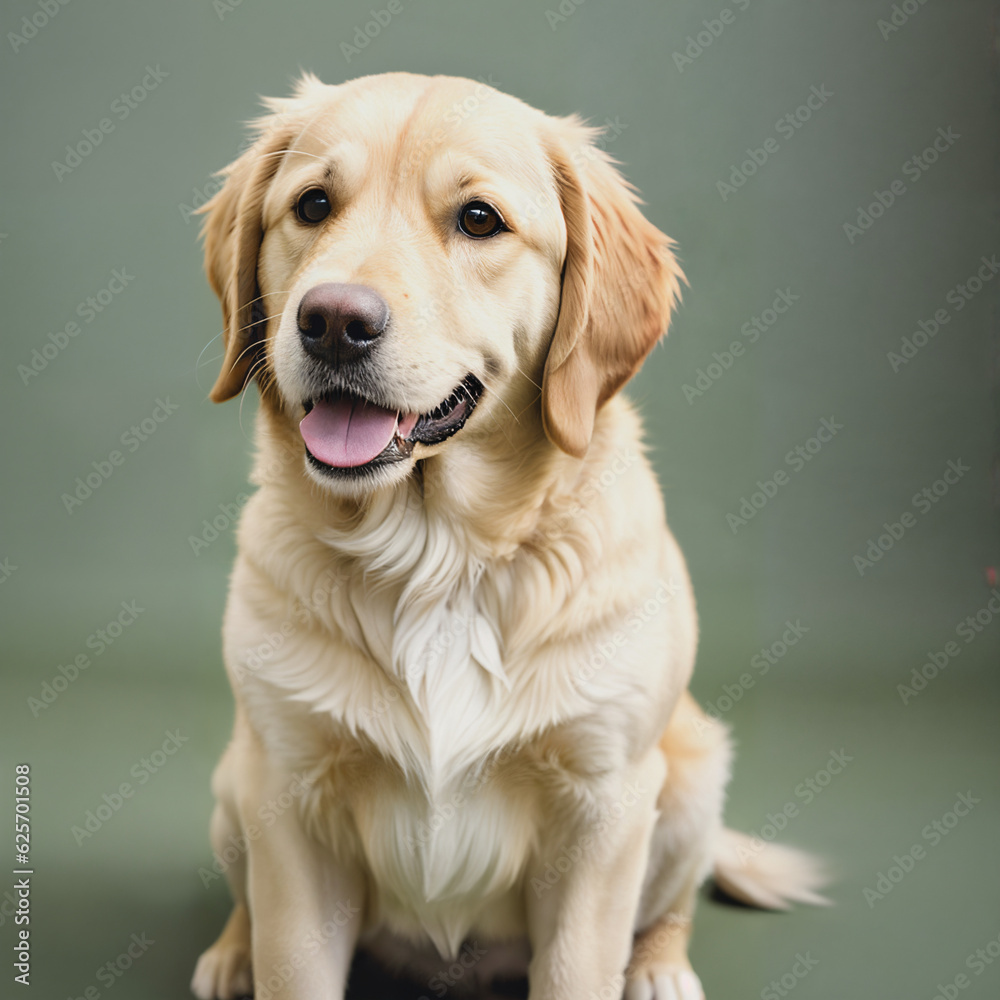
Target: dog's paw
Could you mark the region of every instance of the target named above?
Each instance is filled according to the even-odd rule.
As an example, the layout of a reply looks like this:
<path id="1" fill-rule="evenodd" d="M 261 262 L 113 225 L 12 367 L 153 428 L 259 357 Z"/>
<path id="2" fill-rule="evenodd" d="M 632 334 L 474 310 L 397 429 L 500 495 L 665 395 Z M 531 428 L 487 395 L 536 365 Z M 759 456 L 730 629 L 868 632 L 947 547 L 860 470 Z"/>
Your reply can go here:
<path id="1" fill-rule="evenodd" d="M 658 963 L 644 968 L 627 979 L 623 1000 L 706 1000 L 699 978 L 688 965 Z"/>
<path id="2" fill-rule="evenodd" d="M 220 940 L 202 954 L 198 961 L 191 983 L 191 991 L 200 1000 L 235 1000 L 253 993 L 249 950 L 245 945 L 226 942 Z"/>

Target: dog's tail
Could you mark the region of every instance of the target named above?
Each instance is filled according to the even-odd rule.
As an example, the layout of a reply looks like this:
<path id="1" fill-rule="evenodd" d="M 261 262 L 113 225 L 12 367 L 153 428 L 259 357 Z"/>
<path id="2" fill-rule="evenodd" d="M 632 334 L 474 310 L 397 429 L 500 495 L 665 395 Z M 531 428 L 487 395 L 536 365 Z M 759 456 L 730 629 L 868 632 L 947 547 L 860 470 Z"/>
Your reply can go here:
<path id="1" fill-rule="evenodd" d="M 831 901 L 817 892 L 830 880 L 823 863 L 813 855 L 795 848 L 772 843 L 729 829 L 724 829 L 720 838 L 714 863 L 714 880 L 720 890 L 737 901 L 759 908 L 775 910 L 787 910 L 795 903 L 829 906 Z"/>

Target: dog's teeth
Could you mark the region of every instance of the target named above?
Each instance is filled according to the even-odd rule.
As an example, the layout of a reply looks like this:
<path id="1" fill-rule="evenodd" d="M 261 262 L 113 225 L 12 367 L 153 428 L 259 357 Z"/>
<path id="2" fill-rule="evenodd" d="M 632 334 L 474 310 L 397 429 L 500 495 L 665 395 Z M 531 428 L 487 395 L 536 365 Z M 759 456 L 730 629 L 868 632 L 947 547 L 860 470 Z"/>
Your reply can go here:
<path id="1" fill-rule="evenodd" d="M 450 415 L 460 404 L 473 405 L 477 396 L 463 382 L 453 391 L 449 397 L 427 414 L 428 418 L 433 421 L 439 421 Z"/>

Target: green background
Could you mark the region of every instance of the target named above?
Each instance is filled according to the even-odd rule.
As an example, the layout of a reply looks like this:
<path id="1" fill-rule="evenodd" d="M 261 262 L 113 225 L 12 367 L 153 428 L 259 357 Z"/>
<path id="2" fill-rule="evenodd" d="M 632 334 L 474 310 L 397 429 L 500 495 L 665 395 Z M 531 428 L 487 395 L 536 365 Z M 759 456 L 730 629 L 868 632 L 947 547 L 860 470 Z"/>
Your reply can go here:
<path id="1" fill-rule="evenodd" d="M 997 680 L 999 624 L 992 622 L 907 706 L 896 688 L 990 599 L 986 568 L 998 563 L 997 284 L 988 284 L 959 312 L 946 297 L 999 248 L 995 4 L 929 0 L 884 39 L 877 22 L 892 15 L 891 3 L 734 0 L 729 24 L 686 66 L 674 61 L 723 4 L 588 0 L 552 26 L 543 4 L 412 1 L 350 62 L 341 49 L 370 18 L 371 3 L 137 3 L 73 0 L 23 45 L 0 39 L 4 174 L 0 195 L 0 265 L 4 294 L 0 407 L 4 495 L 0 556 L 13 568 L 0 586 L 3 643 L 1 868 L 12 851 L 12 764 L 28 760 L 33 774 L 34 994 L 63 1000 L 96 986 L 103 997 L 182 998 L 197 954 L 214 939 L 229 905 L 221 883 L 203 889 L 196 870 L 208 862 L 209 773 L 228 735 L 232 706 L 220 662 L 218 629 L 233 546 L 229 529 L 196 556 L 188 539 L 245 490 L 254 401 L 215 408 L 205 398 L 218 366 L 219 309 L 204 280 L 191 205 L 238 149 L 257 94 L 284 94 L 301 67 L 331 82 L 392 69 L 480 77 L 550 112 L 617 123 L 606 144 L 644 194 L 650 219 L 678 240 L 690 287 L 669 336 L 634 382 L 674 529 L 691 563 L 704 631 L 694 690 L 704 703 L 743 689 L 728 712 L 740 750 L 726 818 L 757 833 L 790 801 L 798 807 L 781 838 L 825 853 L 837 868 L 833 908 L 773 916 L 702 902 L 692 956 L 711 1000 L 759 996 L 807 951 L 820 964 L 795 986 L 795 998 L 928 998 L 965 971 L 968 998 L 998 995 L 1000 961 L 975 976 L 965 958 L 1000 935 Z M 101 830 L 78 846 L 70 830 L 176 727 L 189 739 Z M 161 398 L 178 408 L 71 514 L 61 500 Z M 28 703 L 129 600 L 145 610 L 52 704 L 33 713 Z M 18 371 L 119 268 L 135 279 L 27 384 Z M 779 468 L 790 472 L 787 485 L 735 534 L 725 517 Z M 896 373 L 886 356 L 942 306 L 949 322 Z M 862 892 L 916 843 L 928 856 L 873 906 Z M 57 179 L 52 163 L 107 116 L 115 129 L 69 174 Z M 853 558 L 908 510 L 916 524 L 861 576 Z M 852 243 L 842 227 L 899 178 L 907 190 Z M 110 989 L 96 975 L 143 931 L 157 943 Z M 965 791 L 982 801 L 935 847 L 921 833 Z M 686 400 L 683 388 L 735 340 L 747 349 L 701 396 Z M 770 304 L 778 288 L 800 299 L 752 346 L 739 330 Z M 809 630 L 764 677 L 750 658 L 780 638 L 789 619 Z M 716 185 L 771 136 L 778 150 L 726 199 Z M 122 121 L 110 109 L 117 96 L 142 82 L 148 64 L 170 74 Z M 914 494 L 936 482 L 952 459 L 971 470 L 925 513 L 916 513 Z M 843 427 L 799 472 L 784 457 L 812 435 L 825 416 Z M 960 136 L 916 182 L 903 169 L 942 129 Z M 811 803 L 795 789 L 823 768 L 832 750 L 854 758 Z M 775 128 L 815 88 L 833 93 L 789 139 Z M 5 36 L 42 8 L 16 0 L 0 16 Z M 9 956 L 13 926 L 5 919 L 0 938 Z"/>

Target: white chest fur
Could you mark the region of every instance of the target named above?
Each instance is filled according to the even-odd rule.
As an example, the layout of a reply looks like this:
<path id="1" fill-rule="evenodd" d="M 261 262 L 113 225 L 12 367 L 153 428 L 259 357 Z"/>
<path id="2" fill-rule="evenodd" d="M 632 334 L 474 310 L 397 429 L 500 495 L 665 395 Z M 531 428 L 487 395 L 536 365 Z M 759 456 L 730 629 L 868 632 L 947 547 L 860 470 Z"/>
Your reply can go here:
<path id="1" fill-rule="evenodd" d="M 430 798 L 410 788 L 387 781 L 353 804 L 353 819 L 372 878 L 375 896 L 373 908 L 378 920 L 407 938 L 426 933 L 443 957 L 453 957 L 470 931 L 477 926 L 487 909 L 492 927 L 504 919 L 504 898 L 517 882 L 525 866 L 534 838 L 530 803 L 500 786 L 489 773 L 460 782 Z M 508 924 L 503 931 L 513 934 L 524 928 Z"/>

